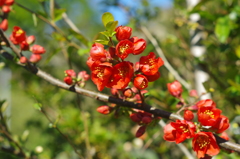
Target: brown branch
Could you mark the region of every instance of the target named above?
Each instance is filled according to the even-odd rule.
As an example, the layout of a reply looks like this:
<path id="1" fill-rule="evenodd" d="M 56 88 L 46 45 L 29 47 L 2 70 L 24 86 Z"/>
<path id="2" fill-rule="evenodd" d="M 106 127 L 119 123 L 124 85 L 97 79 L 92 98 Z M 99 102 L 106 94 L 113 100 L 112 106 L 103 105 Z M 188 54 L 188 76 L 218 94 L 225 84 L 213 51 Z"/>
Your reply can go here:
<path id="1" fill-rule="evenodd" d="M 140 104 L 127 101 L 117 98 L 112 97 L 98 92 L 94 92 L 83 88 L 81 88 L 74 86 L 70 86 L 59 80 L 53 77 L 40 69 L 34 65 L 31 64 L 31 67 L 35 69 L 29 69 L 29 67 L 28 66 L 24 66 L 25 69 L 36 75 L 55 86 L 73 92 L 96 99 L 100 101 L 114 103 L 120 105 L 124 107 L 133 108 L 145 111 L 150 113 L 156 116 L 164 118 L 175 121 L 176 119 L 182 120 L 183 118 L 179 115 L 159 109 L 158 109 L 146 104 Z M 215 135 L 218 143 L 220 147 L 225 149 L 232 150 L 233 150 L 240 153 L 240 145 L 238 144 L 227 141 Z M 12 55 L 1 49 L 0 54 L 6 58 L 10 57 L 10 60 L 13 59 Z M 8 43 L 12 43 L 7 39 L 9 38 L 5 37 L 8 41 Z M 1 33 L 0 33 L 0 35 L 5 35 Z"/>

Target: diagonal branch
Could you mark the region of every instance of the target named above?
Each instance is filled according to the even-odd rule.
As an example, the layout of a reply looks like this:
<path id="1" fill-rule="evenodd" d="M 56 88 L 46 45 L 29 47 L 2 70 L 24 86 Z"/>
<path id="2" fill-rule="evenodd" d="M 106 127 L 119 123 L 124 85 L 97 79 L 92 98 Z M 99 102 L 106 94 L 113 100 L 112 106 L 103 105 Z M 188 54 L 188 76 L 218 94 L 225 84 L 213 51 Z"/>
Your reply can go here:
<path id="1" fill-rule="evenodd" d="M 148 112 L 158 117 L 160 117 L 175 121 L 176 119 L 182 120 L 183 118 L 179 115 L 159 109 L 158 109 L 147 104 L 143 104 L 135 103 L 123 100 L 123 99 L 116 98 L 97 92 L 92 91 L 82 88 L 75 86 L 70 86 L 61 81 L 60 80 L 53 77 L 40 69 L 34 65 L 30 63 L 30 67 L 27 65 L 22 67 L 26 68 L 25 69 L 41 78 L 55 86 L 73 92 L 86 96 L 93 98 L 100 101 L 114 103 L 120 105 L 124 107 L 132 108 L 142 110 L 146 112 Z M 220 147 L 226 149 L 235 151 L 240 153 L 240 145 L 235 143 L 230 142 L 216 135 L 215 136 Z M 1 55 L 7 59 L 12 60 L 14 59 L 12 55 L 5 51 L 5 50 L 1 49 L 0 51 L 0 55 Z M 0 35 L 2 36 L 6 36 L 4 35 L 2 30 L 0 30 Z M 7 37 L 3 38 L 6 39 L 7 43 L 11 43 Z"/>

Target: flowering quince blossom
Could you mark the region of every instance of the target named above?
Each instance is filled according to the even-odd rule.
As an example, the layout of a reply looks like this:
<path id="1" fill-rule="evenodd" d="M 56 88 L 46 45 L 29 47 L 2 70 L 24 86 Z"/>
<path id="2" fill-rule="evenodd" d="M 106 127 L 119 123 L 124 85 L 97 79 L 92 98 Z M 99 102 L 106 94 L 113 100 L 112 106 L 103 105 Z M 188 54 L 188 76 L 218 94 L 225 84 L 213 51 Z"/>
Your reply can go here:
<path id="1" fill-rule="evenodd" d="M 140 59 L 139 65 L 140 69 L 141 72 L 146 75 L 153 75 L 157 73 L 159 68 L 163 65 L 164 62 L 163 61 L 160 57 L 156 58 L 155 54 L 152 52 L 150 52 L 149 55 L 145 56 L 142 56 Z"/>
<path id="2" fill-rule="evenodd" d="M 195 134 L 193 140 L 192 139 L 193 150 L 197 153 L 197 157 L 200 158 L 204 158 L 205 154 L 212 156 L 217 155 L 220 151 L 220 149 L 213 134 L 214 133 L 208 132 L 199 132 Z"/>
<path id="3" fill-rule="evenodd" d="M 116 33 L 116 37 L 118 41 L 125 40 L 125 39 L 129 39 L 132 33 L 132 28 L 131 28 L 127 26 L 119 26 L 115 29 Z"/>
<path id="4" fill-rule="evenodd" d="M 211 107 L 202 107 L 198 109 L 198 114 L 197 112 L 198 117 L 198 121 L 204 126 L 212 126 L 216 123 L 218 118 L 219 118 L 222 111 L 219 109 Z"/>
<path id="5" fill-rule="evenodd" d="M 170 136 L 170 141 L 172 141 L 174 140 L 177 144 L 182 142 L 189 138 L 192 138 L 196 130 L 196 125 L 195 127 L 194 123 L 186 121 L 187 120 L 176 120 L 176 122 L 172 122 L 170 123 L 171 127 L 169 126 L 164 129 L 164 132 L 166 132 L 166 137 L 164 134 L 164 139 L 168 141 L 169 135 L 173 137 L 171 138 Z M 174 131 L 174 133 L 172 132 L 170 131 Z M 175 135 L 170 135 L 173 134 Z"/>
<path id="6" fill-rule="evenodd" d="M 168 90 L 171 95 L 177 98 L 181 97 L 181 95 L 183 91 L 182 86 L 178 81 L 173 81 L 175 82 L 169 83 L 167 84 Z"/>
<path id="7" fill-rule="evenodd" d="M 145 89 L 148 85 L 148 81 L 146 77 L 144 75 L 138 74 L 134 79 L 134 86 L 140 90 Z"/>
<path id="8" fill-rule="evenodd" d="M 117 44 L 116 49 L 116 55 L 123 60 L 131 53 L 133 53 L 134 48 L 133 47 L 134 45 L 130 40 L 126 39 L 121 41 Z"/>

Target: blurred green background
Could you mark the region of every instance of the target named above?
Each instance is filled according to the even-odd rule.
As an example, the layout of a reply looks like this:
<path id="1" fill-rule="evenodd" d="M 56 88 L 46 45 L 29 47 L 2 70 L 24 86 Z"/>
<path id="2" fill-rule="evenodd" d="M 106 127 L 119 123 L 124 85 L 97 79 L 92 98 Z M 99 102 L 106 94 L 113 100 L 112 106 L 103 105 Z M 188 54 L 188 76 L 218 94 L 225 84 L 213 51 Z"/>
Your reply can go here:
<path id="1" fill-rule="evenodd" d="M 9 28 L 6 34 L 10 35 L 13 26 L 20 26 L 29 35 L 35 35 L 37 39 L 35 43 L 44 46 L 47 50 L 38 66 L 43 70 L 57 78 L 63 79 L 65 70 L 72 68 L 77 72 L 84 70 L 90 72 L 86 65 L 89 49 L 99 32 L 104 30 L 101 20 L 101 15 L 108 10 L 115 16 L 115 20 L 119 20 L 119 24 L 133 27 L 133 36 L 147 39 L 138 27 L 146 26 L 156 39 L 166 57 L 179 74 L 194 88 L 194 65 L 201 65 L 211 78 L 205 83 L 206 89 L 213 88 L 212 98 L 223 112 L 231 120 L 231 127 L 228 132 L 233 142 L 240 142 L 239 128 L 240 120 L 240 37 L 240 2 L 236 0 L 208 1 L 202 0 L 194 9 L 188 9 L 186 1 L 178 0 L 173 1 L 169 0 L 135 0 L 131 1 L 121 0 L 60 0 L 56 1 L 60 8 L 54 11 L 55 19 L 50 19 L 50 0 L 33 0 L 29 1 L 23 0 L 16 0 L 16 2 L 51 20 L 64 32 L 65 36 L 61 35 L 49 25 L 39 19 L 34 15 L 15 4 L 9 16 Z M 163 129 L 158 125 L 148 128 L 145 136 L 140 139 L 134 137 L 138 126 L 122 113 L 117 117 L 113 114 L 105 116 L 96 112 L 96 108 L 104 103 L 57 88 L 28 72 L 15 64 L 0 57 L 2 69 L 10 68 L 12 75 L 10 82 L 11 88 L 11 111 L 9 119 L 10 129 L 15 140 L 19 142 L 29 154 L 35 154 L 41 159 L 53 159 L 78 158 L 71 146 L 59 132 L 53 126 L 55 121 L 60 131 L 68 137 L 78 150 L 83 158 L 106 159 L 116 158 L 121 159 L 150 159 L 187 158 L 175 143 L 166 142 L 162 139 Z M 176 105 L 178 101 L 167 92 L 166 84 L 172 82 L 174 78 L 165 67 L 160 68 L 161 78 L 148 86 L 149 96 L 146 101 L 153 106 L 173 112 L 177 110 Z M 197 58 L 190 53 L 190 30 L 199 29 L 206 35 L 201 43 L 207 50 L 203 57 Z M 81 34 L 74 33 L 60 16 L 65 11 L 81 32 Z M 200 23 L 193 23 L 188 20 L 191 13 L 198 13 L 201 18 Z M 0 159 L 13 159 L 19 157 L 0 151 Z M 229 154 L 222 152 L 215 158 L 236 158 L 237 154 Z M 141 56 L 156 50 L 149 40 L 147 48 Z M 7 141 L 0 133 L 0 146 L 9 146 Z M 85 88 L 97 91 L 96 87 L 90 80 Z M 52 122 L 48 121 L 45 115 L 36 108 L 40 105 Z M 190 140 L 183 143 L 192 153 Z M 186 88 L 183 96 L 186 100 L 190 99 Z M 128 58 L 134 61 L 138 61 L 139 56 Z M 104 89 L 103 93 L 110 94 L 108 89 Z M 29 56 L 30 52 L 24 52 L 24 56 Z M 69 43 L 67 39 L 73 42 Z M 77 44 L 77 48 L 73 43 Z"/>

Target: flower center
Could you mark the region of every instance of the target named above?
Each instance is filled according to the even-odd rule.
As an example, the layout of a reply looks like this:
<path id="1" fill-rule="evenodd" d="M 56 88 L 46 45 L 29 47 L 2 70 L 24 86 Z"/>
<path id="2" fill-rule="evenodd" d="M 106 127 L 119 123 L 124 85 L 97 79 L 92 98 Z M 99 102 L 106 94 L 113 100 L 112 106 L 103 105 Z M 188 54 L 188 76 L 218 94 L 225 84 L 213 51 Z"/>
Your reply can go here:
<path id="1" fill-rule="evenodd" d="M 214 118 L 214 115 L 212 111 L 208 110 L 204 111 L 204 114 L 206 114 L 210 116 L 212 118 Z"/>
<path id="2" fill-rule="evenodd" d="M 201 149 L 209 145 L 210 143 L 208 138 L 200 136 L 197 140 L 199 148 Z"/>
<path id="3" fill-rule="evenodd" d="M 184 126 L 180 126 L 180 129 L 184 132 L 182 133 L 186 133 L 190 131 Z"/>
<path id="4" fill-rule="evenodd" d="M 120 52 L 121 54 L 125 53 L 125 52 L 129 47 L 129 45 L 127 44 L 124 46 L 120 46 Z"/>

